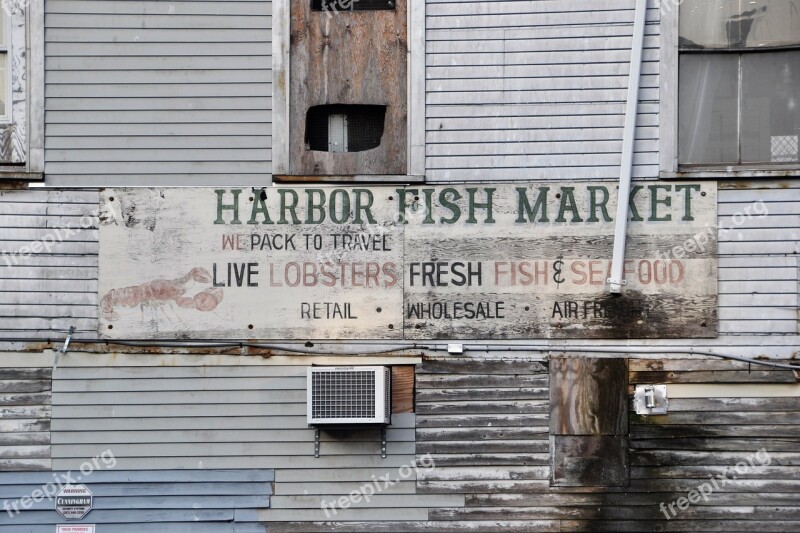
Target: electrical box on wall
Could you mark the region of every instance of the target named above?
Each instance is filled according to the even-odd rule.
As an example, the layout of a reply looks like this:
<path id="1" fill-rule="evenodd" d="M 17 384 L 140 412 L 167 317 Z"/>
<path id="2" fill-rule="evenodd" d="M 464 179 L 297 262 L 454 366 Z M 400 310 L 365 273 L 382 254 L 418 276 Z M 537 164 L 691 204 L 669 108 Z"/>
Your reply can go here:
<path id="1" fill-rule="evenodd" d="M 634 406 L 636 414 L 645 415 L 667 414 L 668 410 L 668 406 L 667 389 L 666 385 L 637 385 L 635 389 L 634 398 Z"/>
<path id="2" fill-rule="evenodd" d="M 290 74 L 288 176 L 402 175 L 407 173 L 407 111 L 407 0 L 290 0 L 289 70 Z"/>

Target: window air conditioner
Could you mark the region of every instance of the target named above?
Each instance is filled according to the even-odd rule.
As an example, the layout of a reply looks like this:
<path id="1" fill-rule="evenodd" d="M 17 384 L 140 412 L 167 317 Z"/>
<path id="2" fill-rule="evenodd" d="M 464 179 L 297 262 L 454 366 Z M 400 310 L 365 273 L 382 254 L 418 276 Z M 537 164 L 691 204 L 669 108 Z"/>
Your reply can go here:
<path id="1" fill-rule="evenodd" d="M 377 366 L 350 366 L 348 367 L 309 367 L 307 375 L 307 421 L 310 426 L 333 425 L 347 426 L 364 425 L 390 425 L 391 409 L 391 373 L 389 367 Z"/>

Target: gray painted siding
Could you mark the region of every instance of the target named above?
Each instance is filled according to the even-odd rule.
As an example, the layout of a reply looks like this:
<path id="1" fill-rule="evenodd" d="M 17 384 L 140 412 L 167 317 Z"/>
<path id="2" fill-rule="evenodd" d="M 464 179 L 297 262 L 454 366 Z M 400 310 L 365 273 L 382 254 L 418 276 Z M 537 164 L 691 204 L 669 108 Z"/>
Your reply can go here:
<path id="1" fill-rule="evenodd" d="M 97 261 L 98 237 L 96 216 L 99 199 L 98 193 L 93 191 L 23 190 L 19 191 L 0 191 L 0 339 L 64 339 L 70 326 L 74 326 L 79 335 L 95 337 L 97 329 Z M 30 250 L 38 241 L 43 247 L 37 251 Z"/>
<path id="2" fill-rule="evenodd" d="M 320 458 L 314 458 L 314 432 L 306 426 L 306 366 L 241 366 L 239 359 L 231 357 L 228 364 L 217 366 L 161 366 L 161 356 L 149 355 L 151 366 L 125 367 L 109 365 L 109 358 L 74 355 L 63 359 L 53 378 L 53 464 L 60 469 L 75 469 L 87 459 L 107 449 L 113 450 L 119 469 L 140 469 L 275 468 L 275 491 L 269 511 L 260 511 L 260 520 L 270 522 L 297 520 L 327 520 L 319 502 L 331 502 L 386 474 L 398 481 L 367 502 L 335 512 L 336 519 L 353 520 L 399 519 L 427 519 L 428 506 L 464 504 L 461 496 L 438 498 L 415 496 L 415 473 L 404 477 L 399 469 L 405 465 L 413 465 L 415 457 L 415 415 L 395 414 L 387 431 L 387 458 L 380 458 L 380 430 L 368 429 L 336 436 L 322 432 Z"/>
<path id="3" fill-rule="evenodd" d="M 116 470 L 95 470 L 80 479 L 93 494 L 93 510 L 82 520 L 75 523 L 96 523 L 98 532 L 109 531 L 117 533 L 151 532 L 190 533 L 246 533 L 265 532 L 264 524 L 258 524 L 258 511 L 269 508 L 274 473 L 270 470 L 182 470 L 128 471 Z M 55 512 L 53 500 L 44 499 L 26 510 L 13 517 L 4 512 L 0 518 L 0 532 L 17 533 L 53 533 L 56 524 L 66 522 Z M 33 473 L 0 473 L 0 498 L 10 502 L 27 495 L 56 479 L 62 483 L 82 475 L 77 470 Z M 97 462 L 103 469 L 107 465 L 101 460 Z"/>
<path id="4" fill-rule="evenodd" d="M 230 185 L 262 184 L 269 183 L 271 152 L 271 2 L 265 0 L 247 1 L 191 1 L 161 2 L 153 0 L 118 1 L 50 0 L 46 2 L 45 56 L 46 84 L 46 171 L 48 185 L 194 185 L 226 183 Z"/>
<path id="5" fill-rule="evenodd" d="M 457 1 L 451 0 L 426 0 L 426 163 L 428 181 L 618 179 L 629 63 L 634 3 L 626 0 L 548 0 L 529 2 L 510 0 Z M 659 16 L 655 0 L 650 0 L 647 14 L 633 173 L 634 177 L 655 178 L 658 174 L 658 92 Z"/>

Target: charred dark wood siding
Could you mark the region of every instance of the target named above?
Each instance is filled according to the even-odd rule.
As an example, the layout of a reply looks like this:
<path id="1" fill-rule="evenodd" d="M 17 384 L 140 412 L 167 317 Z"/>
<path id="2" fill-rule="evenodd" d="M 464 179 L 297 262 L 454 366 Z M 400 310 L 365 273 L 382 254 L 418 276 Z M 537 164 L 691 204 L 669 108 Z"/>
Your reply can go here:
<path id="1" fill-rule="evenodd" d="M 668 416 L 637 417 L 631 407 L 629 418 L 631 475 L 629 488 L 550 487 L 548 460 L 548 376 L 546 360 L 517 361 L 428 360 L 417 369 L 417 455 L 430 453 L 437 467 L 417 480 L 418 492 L 434 495 L 464 494 L 466 506 L 430 509 L 428 522 L 399 521 L 301 524 L 284 524 L 279 531 L 412 532 L 416 531 L 547 532 L 753 531 L 770 532 L 800 531 L 800 398 L 720 398 L 672 399 Z M 789 371 L 765 371 L 729 361 L 683 360 L 630 360 L 630 386 L 644 382 L 679 383 L 694 382 L 693 376 L 705 376 L 708 383 L 744 383 L 748 381 L 759 383 L 783 383 L 793 377 Z M 719 474 L 730 479 L 716 491 L 667 519 L 659 504 L 669 505 Z M 734 471 L 737 465 L 763 448 L 770 458 L 741 476 Z"/>

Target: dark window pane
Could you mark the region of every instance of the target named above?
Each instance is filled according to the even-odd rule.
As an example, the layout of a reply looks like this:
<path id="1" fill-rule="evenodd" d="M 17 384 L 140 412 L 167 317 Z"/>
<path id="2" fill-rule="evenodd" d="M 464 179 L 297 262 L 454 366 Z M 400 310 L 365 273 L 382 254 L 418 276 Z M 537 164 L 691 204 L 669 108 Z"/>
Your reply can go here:
<path id="1" fill-rule="evenodd" d="M 728 34 L 731 29 L 736 30 L 728 24 L 739 12 L 739 0 L 685 0 L 680 4 L 679 19 L 679 25 L 680 47 L 685 48 L 721 48 L 728 47 L 729 39 Z"/>
<path id="2" fill-rule="evenodd" d="M 679 71 L 679 162 L 685 164 L 724 163 L 738 163 L 738 113 L 737 109 L 738 63 L 738 56 L 725 54 L 682 54 L 680 58 Z"/>
<path id="3" fill-rule="evenodd" d="M 378 105 L 348 105 L 337 104 L 315 106 L 311 107 L 307 113 L 305 138 L 308 149 L 319 151 L 342 152 L 357 152 L 369 150 L 379 146 L 384 130 L 386 107 Z"/>
<path id="4" fill-rule="evenodd" d="M 798 135 L 800 135 L 800 51 L 785 52 L 751 53 L 742 55 L 742 125 L 741 142 L 742 162 L 763 163 L 777 163 L 798 162 Z"/>
<path id="5" fill-rule="evenodd" d="M 680 47 L 685 48 L 756 48 L 766 46 L 774 46 L 800 44 L 800 1 L 796 0 L 684 0 L 680 7 Z"/>
<path id="6" fill-rule="evenodd" d="M 795 44 L 800 44 L 800 0 L 743 0 L 742 5 L 742 26 L 743 45 L 749 48 Z"/>

